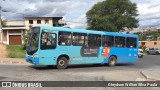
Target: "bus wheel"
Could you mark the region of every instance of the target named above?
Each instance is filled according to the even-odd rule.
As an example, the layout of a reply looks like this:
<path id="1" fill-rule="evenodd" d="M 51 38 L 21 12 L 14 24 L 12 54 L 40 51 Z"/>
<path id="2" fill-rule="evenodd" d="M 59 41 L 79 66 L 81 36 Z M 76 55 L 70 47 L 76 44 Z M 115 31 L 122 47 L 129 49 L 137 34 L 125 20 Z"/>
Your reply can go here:
<path id="1" fill-rule="evenodd" d="M 57 69 L 63 69 L 67 68 L 68 64 L 67 58 L 64 57 L 60 57 L 57 62 Z"/>
<path id="2" fill-rule="evenodd" d="M 115 56 L 112 56 L 110 57 L 108 62 L 109 66 L 115 66 L 117 62 L 117 60 Z"/>

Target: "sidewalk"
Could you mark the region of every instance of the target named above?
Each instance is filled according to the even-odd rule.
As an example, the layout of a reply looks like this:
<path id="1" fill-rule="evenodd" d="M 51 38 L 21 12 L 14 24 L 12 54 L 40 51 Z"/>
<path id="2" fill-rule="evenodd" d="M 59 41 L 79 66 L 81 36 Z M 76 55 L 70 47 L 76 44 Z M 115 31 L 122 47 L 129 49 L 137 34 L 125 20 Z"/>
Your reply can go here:
<path id="1" fill-rule="evenodd" d="M 24 60 L 26 59 L 20 58 L 0 58 L 0 64 L 19 64 L 24 65 L 29 64 L 31 63 L 28 63 Z"/>
<path id="2" fill-rule="evenodd" d="M 0 45 L 0 58 L 5 58 L 6 57 L 8 52 L 7 53 L 6 46 L 1 44 Z"/>
<path id="3" fill-rule="evenodd" d="M 160 71 L 158 70 L 145 70 L 141 71 L 141 74 L 147 79 L 155 80 L 160 81 Z"/>

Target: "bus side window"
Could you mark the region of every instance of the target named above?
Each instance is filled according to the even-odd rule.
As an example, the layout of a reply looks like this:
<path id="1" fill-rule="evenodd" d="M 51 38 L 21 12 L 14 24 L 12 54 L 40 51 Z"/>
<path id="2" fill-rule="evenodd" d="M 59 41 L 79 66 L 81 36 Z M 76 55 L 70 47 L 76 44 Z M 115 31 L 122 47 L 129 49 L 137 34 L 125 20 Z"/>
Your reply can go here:
<path id="1" fill-rule="evenodd" d="M 114 36 L 108 35 L 103 35 L 102 39 L 102 43 L 103 47 L 112 47 L 114 44 Z"/>
<path id="2" fill-rule="evenodd" d="M 119 36 L 115 36 L 115 47 L 125 47 L 125 37 Z"/>
<path id="3" fill-rule="evenodd" d="M 129 48 L 136 48 L 137 46 L 137 42 L 136 44 L 137 40 L 138 39 L 131 37 L 127 37 L 126 40 L 126 47 Z"/>
<path id="4" fill-rule="evenodd" d="M 88 37 L 88 46 L 95 47 L 100 47 L 101 45 L 101 35 L 95 34 L 89 34 Z"/>
<path id="5" fill-rule="evenodd" d="M 42 33 L 41 38 L 41 49 L 52 49 L 56 48 L 56 34 L 54 33 Z"/>
<path id="6" fill-rule="evenodd" d="M 61 45 L 67 45 L 67 46 L 71 45 L 71 32 L 66 32 L 60 31 L 59 33 L 58 40 L 58 44 Z"/>
<path id="7" fill-rule="evenodd" d="M 75 46 L 84 46 L 85 44 L 85 37 L 88 35 L 84 33 L 73 33 L 72 40 L 72 45 Z"/>

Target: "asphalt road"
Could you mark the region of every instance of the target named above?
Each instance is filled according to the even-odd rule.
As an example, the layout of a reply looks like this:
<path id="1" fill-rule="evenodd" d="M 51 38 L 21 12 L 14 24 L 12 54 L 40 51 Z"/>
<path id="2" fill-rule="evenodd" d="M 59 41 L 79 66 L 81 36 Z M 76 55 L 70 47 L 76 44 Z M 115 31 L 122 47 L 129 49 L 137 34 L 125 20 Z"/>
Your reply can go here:
<path id="1" fill-rule="evenodd" d="M 136 63 L 122 64 L 118 64 L 118 65 L 114 67 L 110 67 L 107 65 L 83 65 L 73 66 L 69 66 L 69 68 L 64 70 L 59 70 L 55 68 L 41 67 L 36 67 L 33 65 L 0 65 L 0 80 L 3 81 L 137 81 L 146 80 L 139 72 L 143 70 L 159 70 L 160 68 L 160 55 L 147 55 L 142 58 L 139 59 Z M 91 90 L 95 89 L 95 90 L 99 89 L 100 90 L 102 89 L 107 90 L 105 89 L 112 90 L 122 90 L 126 88 L 123 88 L 120 89 L 116 88 L 106 88 L 102 87 L 104 88 L 82 88 L 85 90 Z M 136 88 L 139 90 L 157 90 L 157 88 Z M 56 89 L 70 89 L 80 89 L 78 88 L 53 88 Z M 132 90 L 134 89 L 127 88 L 128 90 Z M 8 90 L 7 87 L 6 90 Z"/>

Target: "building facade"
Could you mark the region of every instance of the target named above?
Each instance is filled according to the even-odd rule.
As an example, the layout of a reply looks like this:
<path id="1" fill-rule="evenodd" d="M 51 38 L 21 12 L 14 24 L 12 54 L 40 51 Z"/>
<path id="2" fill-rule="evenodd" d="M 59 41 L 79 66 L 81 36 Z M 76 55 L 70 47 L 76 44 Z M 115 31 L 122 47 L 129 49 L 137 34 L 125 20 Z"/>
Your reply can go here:
<path id="1" fill-rule="evenodd" d="M 2 28 L 2 42 L 3 44 L 12 45 L 22 45 L 24 43 L 23 38 L 23 36 L 25 32 L 25 27 L 4 27 L 6 28 Z"/>
<path id="2" fill-rule="evenodd" d="M 6 27 L 3 27 L 1 31 L 1 37 L 0 35 L 1 43 L 9 45 L 22 45 L 24 42 L 24 38 L 22 37 L 26 34 L 26 30 L 30 29 L 30 27 L 37 26 L 43 26 L 41 25 L 48 26 L 62 26 L 66 25 L 63 23 L 59 23 L 59 19 L 60 20 L 64 17 L 25 17 L 25 19 L 23 20 L 17 20 L 7 21 L 6 23 Z"/>
<path id="3" fill-rule="evenodd" d="M 30 27 L 37 26 L 41 26 L 43 25 L 48 26 L 65 26 L 63 24 L 59 23 L 59 19 L 60 20 L 63 18 L 61 17 L 25 17 L 25 22 L 24 20 L 26 29 L 30 29 Z"/>
<path id="4" fill-rule="evenodd" d="M 24 24 L 24 21 L 20 20 L 11 20 L 6 22 L 6 27 L 3 27 L 2 30 L 2 43 L 8 45 L 19 45 L 23 44 L 23 36 L 25 32 L 26 28 Z"/>
<path id="5" fill-rule="evenodd" d="M 148 48 L 159 47 L 160 49 L 160 41 L 139 41 L 139 45 L 142 46 L 146 46 Z"/>

